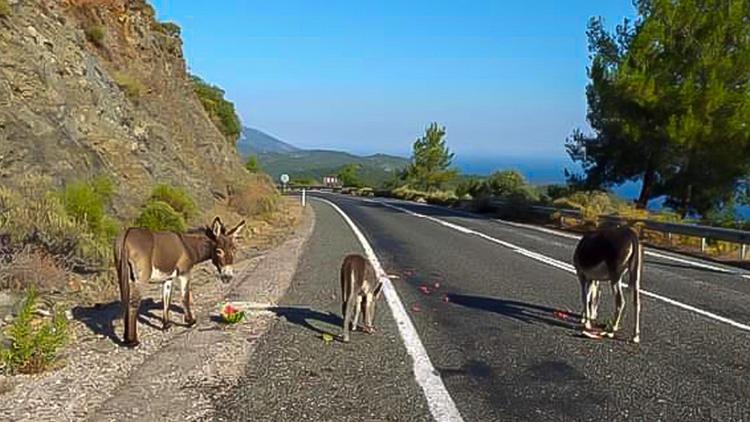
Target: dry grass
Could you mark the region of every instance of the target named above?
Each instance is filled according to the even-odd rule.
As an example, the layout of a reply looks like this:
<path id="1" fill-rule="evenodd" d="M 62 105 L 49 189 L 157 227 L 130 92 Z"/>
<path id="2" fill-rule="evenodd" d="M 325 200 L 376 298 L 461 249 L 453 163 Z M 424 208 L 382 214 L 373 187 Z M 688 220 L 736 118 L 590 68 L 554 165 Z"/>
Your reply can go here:
<path id="1" fill-rule="evenodd" d="M 0 0 L 0 17 L 5 17 L 10 16 L 11 12 L 12 12 L 11 9 L 10 5 L 7 0 Z"/>
<path id="2" fill-rule="evenodd" d="M 0 261 L 0 289 L 7 289 L 17 291 L 24 291 L 32 287 L 41 292 L 64 292 L 67 288 L 72 274 L 61 266 L 49 254 L 28 247 L 23 250 L 12 255 L 12 259 L 8 262 Z"/>
<path id="3" fill-rule="evenodd" d="M 280 197 L 276 189 L 269 179 L 267 175 L 250 175 L 248 184 L 238 187 L 229 199 L 229 207 L 242 216 L 251 218 L 258 217 L 264 219 L 268 219 L 272 214 L 278 210 Z"/>

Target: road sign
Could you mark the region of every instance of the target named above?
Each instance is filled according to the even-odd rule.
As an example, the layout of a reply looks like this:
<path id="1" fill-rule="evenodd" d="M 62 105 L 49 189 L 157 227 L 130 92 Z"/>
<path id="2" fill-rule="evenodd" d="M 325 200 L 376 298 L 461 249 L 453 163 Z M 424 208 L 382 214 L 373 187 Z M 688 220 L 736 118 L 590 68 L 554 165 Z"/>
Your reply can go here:
<path id="1" fill-rule="evenodd" d="M 287 184 L 289 181 L 290 180 L 288 174 L 282 174 L 280 177 L 280 179 L 283 184 Z"/>

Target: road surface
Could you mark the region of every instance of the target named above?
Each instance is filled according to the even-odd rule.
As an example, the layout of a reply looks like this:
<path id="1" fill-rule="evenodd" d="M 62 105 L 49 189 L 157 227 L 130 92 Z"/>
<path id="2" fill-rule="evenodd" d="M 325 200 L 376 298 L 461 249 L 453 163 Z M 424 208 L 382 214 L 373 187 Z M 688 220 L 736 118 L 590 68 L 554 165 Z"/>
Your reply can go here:
<path id="1" fill-rule="evenodd" d="M 624 328 L 614 340 L 590 340 L 579 335 L 579 326 L 573 319 L 580 307 L 579 286 L 569 267 L 576 238 L 542 229 L 501 222 L 431 206 L 379 199 L 373 200 L 319 193 L 342 209 L 364 234 L 387 274 L 394 275 L 393 284 L 443 385 L 464 421 L 549 420 L 750 420 L 750 383 L 747 376 L 750 358 L 750 282 L 739 270 L 665 252 L 649 251 L 644 271 L 641 345 L 630 343 L 632 316 L 629 295 Z M 337 271 L 344 254 L 362 251 L 362 246 L 342 217 L 328 203 L 312 200 L 317 223 L 292 286 L 276 313 L 283 316 L 260 341 L 242 384 L 225 399 L 223 418 L 258 420 L 434 420 L 431 391 L 415 380 L 413 365 L 389 306 L 381 300 L 377 321 L 382 331 L 371 336 L 355 332 L 350 344 L 323 342 L 321 332 L 338 333 L 340 324 Z M 599 318 L 608 318 L 613 310 L 609 289 L 604 290 Z"/>

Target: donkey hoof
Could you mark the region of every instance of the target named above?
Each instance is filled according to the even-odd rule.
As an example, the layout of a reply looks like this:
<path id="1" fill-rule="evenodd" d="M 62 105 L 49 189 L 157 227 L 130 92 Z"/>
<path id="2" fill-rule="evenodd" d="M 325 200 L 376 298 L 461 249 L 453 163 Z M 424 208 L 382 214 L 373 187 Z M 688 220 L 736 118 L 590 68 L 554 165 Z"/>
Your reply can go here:
<path id="1" fill-rule="evenodd" d="M 349 336 L 345 336 L 341 335 L 340 337 L 339 335 L 339 340 L 344 343 L 349 343 L 350 341 L 350 340 Z"/>
<path id="2" fill-rule="evenodd" d="M 640 343 L 640 337 L 637 335 L 633 337 L 632 342 L 636 344 Z"/>
<path id="3" fill-rule="evenodd" d="M 163 322 L 162 330 L 165 331 L 171 330 L 172 324 L 171 322 Z"/>
<path id="4" fill-rule="evenodd" d="M 131 348 L 131 349 L 136 347 L 139 346 L 140 342 L 136 339 L 137 340 L 126 340 L 123 342 L 123 346 L 124 346 L 127 348 Z"/>
<path id="5" fill-rule="evenodd" d="M 197 322 L 195 318 L 186 318 L 188 317 L 184 318 L 184 322 L 187 326 L 191 327 L 197 323 L 195 322 Z"/>

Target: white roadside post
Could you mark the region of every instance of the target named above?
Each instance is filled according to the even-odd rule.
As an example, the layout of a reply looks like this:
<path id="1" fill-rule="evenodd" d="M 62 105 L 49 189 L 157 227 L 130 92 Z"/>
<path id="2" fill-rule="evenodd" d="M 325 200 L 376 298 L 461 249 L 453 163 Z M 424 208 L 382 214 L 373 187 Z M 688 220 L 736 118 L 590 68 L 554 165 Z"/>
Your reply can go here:
<path id="1" fill-rule="evenodd" d="M 306 192 L 305 188 L 302 188 L 301 201 L 302 207 L 304 208 L 306 204 Z"/>

